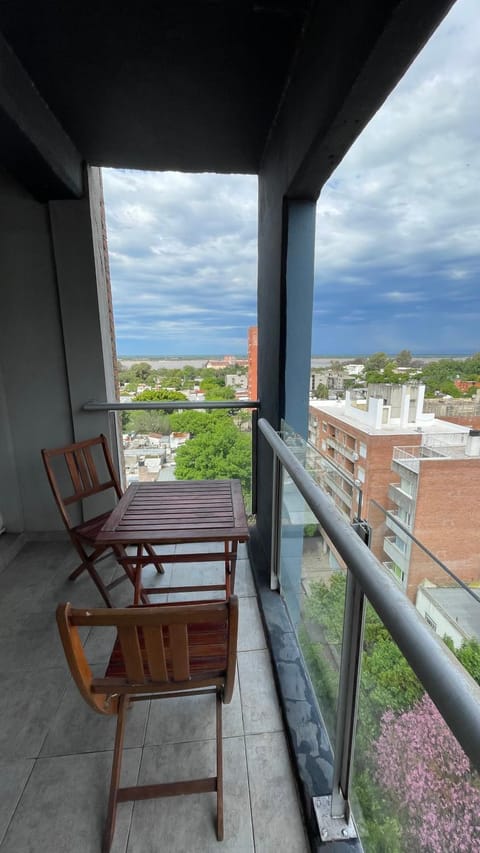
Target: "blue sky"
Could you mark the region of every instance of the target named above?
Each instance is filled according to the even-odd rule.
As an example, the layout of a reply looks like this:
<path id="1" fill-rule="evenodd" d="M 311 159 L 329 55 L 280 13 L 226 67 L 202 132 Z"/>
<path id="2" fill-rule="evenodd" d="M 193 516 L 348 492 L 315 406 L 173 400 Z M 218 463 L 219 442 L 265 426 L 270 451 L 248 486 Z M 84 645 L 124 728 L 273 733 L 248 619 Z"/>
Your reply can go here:
<path id="1" fill-rule="evenodd" d="M 479 118 L 480 24 L 477 0 L 459 0 L 436 33 L 323 189 L 317 207 L 315 286 L 312 341 L 313 354 L 363 354 L 379 350 L 395 353 L 406 347 L 416 353 L 466 353 L 480 350 L 480 122 Z M 118 354 L 205 354 L 246 352 L 247 327 L 256 323 L 257 178 L 253 176 L 194 175 L 103 170 Z"/>

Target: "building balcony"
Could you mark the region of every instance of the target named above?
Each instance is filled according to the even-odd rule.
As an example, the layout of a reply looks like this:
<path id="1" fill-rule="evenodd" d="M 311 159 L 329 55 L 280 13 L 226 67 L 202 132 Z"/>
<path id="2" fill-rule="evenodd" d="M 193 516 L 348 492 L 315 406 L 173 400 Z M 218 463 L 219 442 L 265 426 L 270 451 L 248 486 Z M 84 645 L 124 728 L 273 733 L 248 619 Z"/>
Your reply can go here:
<path id="1" fill-rule="evenodd" d="M 351 508 L 353 503 L 353 494 L 348 493 L 342 486 L 342 479 L 340 474 L 333 474 L 328 471 L 324 473 L 324 482 L 345 504 Z"/>
<path id="2" fill-rule="evenodd" d="M 388 489 L 388 498 L 399 507 L 408 511 L 412 511 L 415 504 L 415 497 L 414 497 L 401 489 L 399 483 L 390 483 Z"/>
<path id="3" fill-rule="evenodd" d="M 386 514 L 385 521 L 388 528 L 400 539 L 405 542 L 408 547 L 408 535 L 403 528 L 410 526 L 399 517 L 399 510 L 388 510 Z M 400 524 L 397 523 L 396 519 L 402 523 Z"/>
<path id="4" fill-rule="evenodd" d="M 406 550 L 402 550 L 402 548 L 398 546 L 395 535 L 390 537 L 385 537 L 383 543 L 383 548 L 385 552 L 391 559 L 394 562 L 398 565 L 403 572 L 407 573 L 409 565 L 409 553 L 406 545 Z"/>
<path id="5" fill-rule="evenodd" d="M 358 453 L 343 443 L 328 435 L 327 440 L 327 445 L 334 449 L 349 460 L 353 462 L 357 461 L 359 457 Z"/>
<path id="6" fill-rule="evenodd" d="M 420 464 L 426 460 L 445 459 L 445 454 L 429 446 L 419 445 L 420 446 L 397 447 L 393 447 L 392 465 L 392 469 L 401 472 L 402 469 L 406 469 L 411 472 L 418 474 L 420 469 Z"/>

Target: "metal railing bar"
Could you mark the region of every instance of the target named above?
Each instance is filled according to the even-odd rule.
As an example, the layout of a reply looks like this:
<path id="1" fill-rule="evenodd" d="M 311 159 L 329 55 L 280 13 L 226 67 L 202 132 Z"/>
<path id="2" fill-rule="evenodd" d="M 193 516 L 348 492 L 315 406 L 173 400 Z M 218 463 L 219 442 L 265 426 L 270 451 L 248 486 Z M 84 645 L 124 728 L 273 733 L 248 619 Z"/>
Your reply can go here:
<path id="1" fill-rule="evenodd" d="M 392 576 L 382 566 L 329 498 L 308 474 L 268 422 L 261 417 L 259 428 L 297 487 L 347 566 L 359 583 L 365 594 L 469 758 L 480 769 L 480 688 L 445 645 L 430 629 Z"/>
<path id="2" fill-rule="evenodd" d="M 215 401 L 195 402 L 179 400 L 175 401 L 166 401 L 139 402 L 125 403 L 116 401 L 106 402 L 89 401 L 82 406 L 83 411 L 115 411 L 156 410 L 175 411 L 179 409 L 186 410 L 237 409 L 235 410 L 248 409 L 257 409 L 261 406 L 259 400 L 231 401 Z"/>

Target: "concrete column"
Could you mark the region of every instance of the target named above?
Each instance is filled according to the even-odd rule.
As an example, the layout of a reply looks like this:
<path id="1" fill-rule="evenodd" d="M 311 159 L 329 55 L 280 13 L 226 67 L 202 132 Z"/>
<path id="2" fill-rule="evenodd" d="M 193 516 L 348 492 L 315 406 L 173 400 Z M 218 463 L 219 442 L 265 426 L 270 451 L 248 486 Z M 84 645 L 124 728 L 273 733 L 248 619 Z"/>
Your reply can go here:
<path id="1" fill-rule="evenodd" d="M 285 304 L 285 366 L 284 419 L 298 433 L 306 439 L 308 426 L 309 383 L 310 377 L 314 266 L 315 227 L 316 201 L 288 201 L 287 206 L 286 269 Z"/>
<path id="2" fill-rule="evenodd" d="M 74 440 L 83 440 L 101 432 L 106 433 L 111 442 L 115 443 L 115 433 L 110 434 L 108 413 L 86 413 L 82 411 L 83 404 L 91 400 L 103 401 L 115 399 L 114 370 L 114 356 L 115 350 L 110 319 L 108 292 L 108 266 L 105 262 L 101 212 L 102 194 L 99 169 L 88 169 L 88 199 L 57 201 L 49 203 L 51 225 L 70 399 Z"/>

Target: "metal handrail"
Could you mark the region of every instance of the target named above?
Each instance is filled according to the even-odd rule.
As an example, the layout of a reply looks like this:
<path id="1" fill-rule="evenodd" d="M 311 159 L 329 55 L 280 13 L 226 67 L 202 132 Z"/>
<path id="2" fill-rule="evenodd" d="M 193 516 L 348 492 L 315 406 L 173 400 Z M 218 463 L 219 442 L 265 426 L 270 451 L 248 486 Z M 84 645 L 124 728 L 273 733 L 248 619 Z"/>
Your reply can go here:
<path id="1" fill-rule="evenodd" d="M 185 410 L 224 409 L 259 409 L 261 403 L 257 400 L 205 401 L 200 402 L 183 400 L 169 401 L 171 400 L 160 401 L 155 401 L 133 402 L 129 403 L 116 401 L 105 402 L 89 401 L 83 405 L 82 409 L 87 412 L 104 411 L 156 410 L 175 411 L 179 409 Z"/>
<path id="2" fill-rule="evenodd" d="M 82 406 L 83 411 L 90 412 L 104 411 L 111 412 L 119 411 L 152 410 L 175 411 L 179 409 L 186 410 L 209 410 L 226 409 L 231 410 L 252 409 L 252 450 L 251 493 L 251 512 L 255 516 L 257 508 L 257 457 L 258 419 L 260 404 L 259 400 L 206 401 L 194 402 L 184 400 L 166 401 L 143 401 L 128 403 L 117 401 L 89 401 Z"/>
<path id="3" fill-rule="evenodd" d="M 362 541 L 329 497 L 323 492 L 266 420 L 260 417 L 258 426 L 277 458 L 285 468 L 341 557 L 365 594 L 469 758 L 480 769 L 480 687 L 464 669 L 440 638 L 433 633 L 393 578 Z"/>

